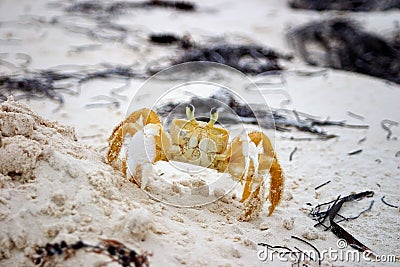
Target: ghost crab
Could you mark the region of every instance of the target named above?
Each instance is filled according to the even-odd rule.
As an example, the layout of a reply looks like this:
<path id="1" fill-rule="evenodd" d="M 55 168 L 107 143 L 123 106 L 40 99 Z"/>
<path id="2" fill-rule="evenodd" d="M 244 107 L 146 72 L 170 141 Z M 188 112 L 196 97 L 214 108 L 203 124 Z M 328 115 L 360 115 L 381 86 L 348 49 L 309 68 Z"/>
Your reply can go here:
<path id="1" fill-rule="evenodd" d="M 143 188 L 145 184 L 145 177 L 141 177 L 144 163 L 150 164 L 161 160 L 166 161 L 172 160 L 201 166 L 217 170 L 219 172 L 228 172 L 233 178 L 245 185 L 240 202 L 244 204 L 243 211 L 238 220 L 249 221 L 258 216 L 266 200 L 265 193 L 265 177 L 268 171 L 271 178 L 268 198 L 271 204 L 268 210 L 270 216 L 281 200 L 284 180 L 282 170 L 275 154 L 269 138 L 262 132 L 252 132 L 244 136 L 235 137 L 229 144 L 229 131 L 215 124 L 218 118 L 217 109 L 211 108 L 209 123 L 196 120 L 194 116 L 194 109 L 193 105 L 187 105 L 186 110 L 187 119 L 176 119 L 172 121 L 169 134 L 163 129 L 158 115 L 151 109 L 143 108 L 132 113 L 114 129 L 109 139 L 109 148 L 107 154 L 107 162 L 112 165 L 117 161 L 125 138 L 129 134 L 132 139 L 141 134 L 142 146 L 150 151 L 150 162 L 139 162 L 127 153 L 127 157 L 122 159 L 121 169 L 126 175 L 128 163 L 131 175 L 136 179 L 132 180 Z M 141 148 L 134 146 L 135 152 Z"/>

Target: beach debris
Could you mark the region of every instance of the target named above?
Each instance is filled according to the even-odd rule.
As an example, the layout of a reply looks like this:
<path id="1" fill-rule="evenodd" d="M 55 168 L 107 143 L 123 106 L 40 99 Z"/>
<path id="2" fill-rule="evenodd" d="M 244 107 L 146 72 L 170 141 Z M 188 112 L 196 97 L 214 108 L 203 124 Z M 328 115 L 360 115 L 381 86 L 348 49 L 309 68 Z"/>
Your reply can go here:
<path id="1" fill-rule="evenodd" d="M 294 217 L 289 217 L 291 218 L 287 218 L 283 220 L 283 227 L 288 230 L 292 230 L 293 229 L 295 220 Z"/>
<path id="2" fill-rule="evenodd" d="M 306 240 L 300 238 L 296 236 L 291 236 L 291 238 L 298 240 L 304 243 L 305 243 L 313 248 L 316 252 L 318 256 L 318 263 L 320 267 L 321 264 L 321 254 L 319 250 L 312 244 Z"/>
<path id="3" fill-rule="evenodd" d="M 90 103 L 85 105 L 86 108 L 90 108 L 107 107 L 113 107 L 117 108 L 120 106 L 120 102 L 116 98 L 105 95 L 98 95 L 98 96 L 91 98 L 96 101 L 98 102 Z"/>
<path id="4" fill-rule="evenodd" d="M 149 267 L 149 261 L 148 257 L 153 254 L 146 252 L 139 254 L 134 250 L 127 247 L 122 243 L 116 240 L 110 239 L 100 239 L 100 242 L 96 245 L 91 245 L 80 240 L 72 244 L 68 244 L 64 241 L 57 243 L 48 243 L 44 246 L 34 246 L 35 255 L 31 255 L 30 258 L 35 265 L 43 266 L 47 266 L 46 263 L 50 263 L 58 257 L 63 256 L 63 260 L 67 260 L 76 254 L 76 252 L 82 250 L 87 253 L 92 253 L 101 254 L 109 257 L 112 261 L 120 264 L 120 266 L 126 267 L 130 266 L 139 267 Z"/>
<path id="5" fill-rule="evenodd" d="M 268 210 L 270 216 L 281 200 L 283 189 L 284 179 L 282 170 L 268 136 L 262 132 L 252 132 L 247 135 L 237 136 L 229 143 L 229 131 L 216 125 L 220 112 L 215 108 L 210 109 L 209 122 L 197 121 L 194 115 L 195 109 L 194 105 L 186 105 L 186 119 L 173 119 L 171 124 L 169 134 L 162 126 L 161 121 L 156 112 L 146 108 L 138 110 L 132 113 L 114 129 L 108 140 L 109 144 L 109 149 L 107 153 L 107 161 L 111 166 L 119 157 L 126 135 L 131 136 L 132 140 L 129 144 L 126 155 L 122 160 L 121 170 L 126 174 L 127 167 L 131 172 L 128 177 L 144 190 L 147 184 L 145 172 L 149 166 L 160 160 L 166 161 L 172 160 L 209 168 L 222 172 L 228 172 L 232 178 L 241 182 L 244 186 L 241 201 L 243 205 L 243 211 L 238 219 L 242 221 L 248 221 L 258 217 L 266 200 L 265 172 L 269 172 L 271 178 L 268 198 L 271 204 Z M 141 144 L 149 154 L 150 159 L 137 157 Z"/>
<path id="6" fill-rule="evenodd" d="M 365 245 L 359 241 L 343 228 L 338 224 L 342 221 L 345 221 L 357 219 L 359 217 L 364 213 L 370 211 L 374 203 L 372 200 L 370 206 L 366 209 L 360 212 L 357 216 L 349 217 L 345 217 L 339 214 L 339 210 L 340 211 L 344 203 L 357 200 L 360 200 L 366 197 L 372 197 L 375 193 L 372 191 L 365 191 L 358 193 L 349 195 L 344 197 L 338 196 L 335 200 L 325 203 L 319 204 L 311 210 L 310 214 L 318 223 L 314 225 L 316 227 L 321 225 L 326 229 L 324 230 L 329 230 L 333 233 L 339 238 L 344 239 L 347 243 L 347 244 L 361 252 L 367 251 L 371 252 L 372 250 Z M 329 224 L 327 227 L 324 223 L 328 218 Z M 340 217 L 341 219 L 335 221 L 336 217 Z"/>
<path id="7" fill-rule="evenodd" d="M 288 137 L 283 136 L 282 139 L 296 141 L 324 141 L 328 140 L 332 138 L 339 137 L 336 135 L 330 135 L 332 136 L 320 137 L 296 137 L 292 136 Z"/>
<path id="8" fill-rule="evenodd" d="M 386 205 L 390 207 L 397 208 L 399 208 L 399 206 L 391 204 L 385 201 L 385 196 L 382 196 L 381 201 Z"/>
<path id="9" fill-rule="evenodd" d="M 288 32 L 288 41 L 301 58 L 309 64 L 318 66 L 327 67 L 361 73 L 381 78 L 396 83 L 400 83 L 400 51 L 391 40 L 387 40 L 377 35 L 363 31 L 361 27 L 355 22 L 344 18 L 336 18 L 326 20 L 313 22 L 300 26 L 296 27 Z M 315 49 L 311 50 L 309 45 L 314 45 L 318 47 L 317 51 L 322 53 L 314 53 Z"/>
<path id="10" fill-rule="evenodd" d="M 358 150 L 354 150 L 347 153 L 349 156 L 356 155 L 356 154 L 360 154 L 363 150 L 364 149 L 356 149 Z"/>
<path id="11" fill-rule="evenodd" d="M 295 147 L 292 151 L 289 156 L 289 161 L 292 161 L 293 157 L 293 156 L 297 150 L 297 147 Z"/>
<path id="12" fill-rule="evenodd" d="M 296 236 L 291 236 L 291 238 L 302 242 L 306 244 L 312 248 L 316 253 L 308 253 L 300 249 L 296 245 L 292 248 L 285 246 L 277 245 L 273 246 L 269 244 L 261 242 L 257 245 L 266 248 L 258 251 L 258 258 L 263 261 L 268 260 L 270 255 L 266 255 L 269 253 L 278 254 L 280 258 L 287 257 L 287 260 L 292 262 L 292 266 L 308 266 L 309 260 L 313 261 L 318 263 L 318 266 L 321 266 L 321 261 L 322 259 L 321 254 L 317 247 L 308 241 L 303 239 Z M 303 262 L 303 265 L 299 265 Z"/>
<path id="13" fill-rule="evenodd" d="M 359 129 L 367 129 L 369 125 L 359 125 L 349 124 L 344 121 L 334 121 L 327 119 L 321 119 L 315 116 L 299 111 L 282 108 L 276 108 L 268 109 L 263 105 L 245 103 L 236 97 L 228 90 L 221 88 L 207 97 L 191 97 L 187 102 L 177 101 L 170 101 L 156 107 L 156 111 L 161 117 L 166 118 L 165 124 L 171 124 L 171 117 L 167 116 L 173 111 L 177 115 L 185 116 L 185 111 L 184 106 L 191 104 L 197 107 L 200 113 L 204 114 L 213 107 L 216 107 L 220 113 L 218 121 L 226 125 L 241 123 L 253 124 L 257 124 L 266 129 L 276 128 L 276 130 L 283 132 L 288 132 L 295 130 L 309 134 L 316 135 L 316 137 L 291 137 L 286 139 L 297 141 L 303 141 L 326 140 L 337 137 L 337 135 L 328 133 L 320 126 L 332 126 Z M 232 116 L 231 111 L 235 112 L 235 116 Z"/>
<path id="14" fill-rule="evenodd" d="M 314 188 L 314 190 L 317 190 L 330 183 L 332 181 L 330 180 L 327 181 L 321 184 Z"/>
<path id="15" fill-rule="evenodd" d="M 246 74 L 255 75 L 267 72 L 274 71 L 283 70 L 283 67 L 279 64 L 278 60 L 291 60 L 292 56 L 288 54 L 284 54 L 263 46 L 252 44 L 234 44 L 226 42 L 222 42 L 221 44 L 211 45 L 199 44 L 191 40 L 190 36 L 186 35 L 182 37 L 171 34 L 160 33 L 150 35 L 149 40 L 155 43 L 170 44 L 178 44 L 178 46 L 183 52 L 174 57 L 169 64 L 170 66 L 178 64 L 195 61 L 205 61 L 221 63 L 232 67 Z M 161 70 L 161 69 L 152 67 L 148 70 L 153 74 Z"/>
<path id="16" fill-rule="evenodd" d="M 364 120 L 365 118 L 365 117 L 358 114 L 354 113 L 350 111 L 348 111 L 347 114 L 352 117 L 359 120 Z"/>
<path id="17" fill-rule="evenodd" d="M 365 137 L 361 138 L 360 141 L 359 139 L 357 143 L 360 144 L 364 142 L 364 140 L 365 142 L 367 138 Z"/>
<path id="18" fill-rule="evenodd" d="M 381 121 L 381 127 L 387 132 L 386 139 L 389 140 L 390 140 L 392 133 L 391 127 L 394 126 L 399 126 L 399 123 L 396 121 L 391 120 L 387 119 L 385 119 Z"/>
<path id="19" fill-rule="evenodd" d="M 57 110 L 63 105 L 64 99 L 61 92 L 76 95 L 80 93 L 82 85 L 90 81 L 97 79 L 119 79 L 128 80 L 132 78 L 143 77 L 142 75 L 135 71 L 129 66 L 105 64 L 101 64 L 93 67 L 92 66 L 84 68 L 81 66 L 70 66 L 64 70 L 62 66 L 40 70 L 18 70 L 8 74 L 0 74 L 0 102 L 5 101 L 9 95 L 13 95 L 15 100 L 28 99 L 26 100 L 37 98 L 41 99 L 46 98 L 58 102 L 59 106 Z M 103 98 L 103 100 L 108 100 L 112 104 L 99 104 L 103 106 L 113 105 L 118 107 L 120 103 L 118 99 L 105 96 L 98 96 L 97 98 Z M 117 92 L 120 88 L 110 91 L 115 97 L 119 96 Z M 91 106 L 88 107 L 98 107 L 100 105 Z"/>
<path id="20" fill-rule="evenodd" d="M 292 56 L 279 53 L 271 49 L 256 45 L 220 44 L 222 45 L 210 46 L 195 46 L 184 51 L 183 55 L 172 63 L 176 64 L 194 61 L 207 61 L 221 63 L 232 67 L 246 74 L 255 75 L 271 71 L 282 70 L 283 68 L 278 61 L 279 59 L 290 60 Z"/>
<path id="21" fill-rule="evenodd" d="M 186 1 L 157 0 L 137 1 L 134 2 L 130 1 L 105 2 L 92 0 L 87 1 L 75 1 L 70 5 L 65 8 L 66 11 L 72 13 L 76 13 L 92 15 L 94 14 L 98 15 L 105 14 L 110 15 L 119 14 L 126 11 L 130 9 L 147 8 L 169 8 L 178 10 L 183 11 L 193 11 L 196 9 L 196 5 L 194 3 Z"/>
<path id="22" fill-rule="evenodd" d="M 289 6 L 293 8 L 300 9 L 304 9 L 320 11 L 330 10 L 351 11 L 357 12 L 374 11 L 386 11 L 392 9 L 400 9 L 400 1 L 398 0 L 380 1 L 382 0 L 358 0 L 354 1 L 342 0 L 289 0 Z"/>
<path id="23" fill-rule="evenodd" d="M 181 41 L 181 38 L 173 34 L 170 34 L 162 33 L 160 34 L 150 34 L 149 39 L 151 42 L 159 44 L 173 44 L 178 42 Z"/>
<path id="24" fill-rule="evenodd" d="M 32 98 L 41 98 L 45 97 L 58 102 L 61 105 L 64 101 L 62 96 L 56 90 L 61 88 L 57 88 L 54 84 L 55 80 L 52 80 L 45 77 L 40 77 L 33 75 L 0 75 L 0 102 L 6 101 L 8 96 L 13 95 L 17 91 L 22 92 L 22 95 L 15 95 L 15 99 L 18 100 L 24 98 L 28 100 Z"/>

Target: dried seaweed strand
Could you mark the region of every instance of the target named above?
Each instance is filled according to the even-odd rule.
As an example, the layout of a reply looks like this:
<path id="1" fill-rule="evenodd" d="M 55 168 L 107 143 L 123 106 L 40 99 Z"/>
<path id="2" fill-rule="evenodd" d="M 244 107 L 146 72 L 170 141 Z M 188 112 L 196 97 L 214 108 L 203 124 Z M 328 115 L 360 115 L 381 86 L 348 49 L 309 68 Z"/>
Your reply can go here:
<path id="1" fill-rule="evenodd" d="M 310 0 L 290 0 L 288 5 L 292 8 L 299 9 L 304 9 L 320 11 L 334 10 L 343 11 L 361 12 L 376 11 L 386 11 L 390 9 L 396 9 L 400 8 L 400 1 L 365 0 L 360 1 L 358 0 Z"/>
<path id="2" fill-rule="evenodd" d="M 351 155 L 355 155 L 360 153 L 364 150 L 360 149 L 359 149 L 346 153 L 351 156 Z"/>
<path id="3" fill-rule="evenodd" d="M 315 186 L 315 190 L 317 190 L 330 183 L 332 181 L 330 180 L 329 180 L 325 182 L 324 183 L 319 185 L 316 187 Z"/>
<path id="4" fill-rule="evenodd" d="M 318 263 L 320 267 L 321 264 L 321 256 L 320 252 L 314 245 L 307 241 L 296 236 L 291 236 L 291 238 L 301 241 L 307 244 L 313 248 L 317 253 L 318 257 Z"/>
<path id="5" fill-rule="evenodd" d="M 295 147 L 292 152 L 291 152 L 289 157 L 289 161 L 292 161 L 293 156 L 297 150 L 297 147 Z"/>
<path id="6" fill-rule="evenodd" d="M 358 144 L 360 144 L 365 141 L 366 141 L 366 137 L 361 138 L 358 142 Z"/>
<path id="7" fill-rule="evenodd" d="M 368 208 L 362 211 L 357 215 L 352 217 L 345 217 L 340 215 L 342 218 L 342 220 L 339 220 L 335 222 L 337 223 L 341 223 L 339 222 L 353 220 L 358 218 L 363 214 L 370 211 L 372 208 L 375 202 L 376 201 L 372 200 Z M 339 215 L 338 213 L 337 215 Z"/>
<path id="8" fill-rule="evenodd" d="M 400 207 L 389 203 L 385 201 L 385 196 L 382 196 L 381 201 L 386 205 L 390 207 L 397 208 L 398 208 Z"/>
<path id="9" fill-rule="evenodd" d="M 341 196 L 339 195 L 335 200 L 325 203 L 317 205 L 311 212 L 311 215 L 315 217 L 313 218 L 319 222 L 313 226 L 316 227 L 320 225 L 321 225 L 326 229 L 324 230 L 329 230 L 330 228 L 330 226 L 328 226 L 324 225 L 325 220 L 329 217 L 329 215 L 328 211 L 339 202 Z M 320 210 L 322 206 L 326 206 L 324 205 L 328 205 L 326 211 L 321 212 Z"/>
<path id="10" fill-rule="evenodd" d="M 157 7 L 166 8 L 171 8 L 183 11 L 193 11 L 197 8 L 194 3 L 181 1 L 162 0 L 152 0 L 137 2 L 124 1 L 120 1 L 108 3 L 101 3 L 103 2 L 88 0 L 90 1 L 82 1 L 76 2 L 69 6 L 65 10 L 70 13 L 93 14 L 99 14 L 103 13 L 109 15 L 116 14 L 129 9 L 146 8 L 153 8 Z"/>
<path id="11" fill-rule="evenodd" d="M 352 117 L 359 120 L 363 120 L 366 118 L 362 116 L 354 113 L 350 111 L 348 111 L 347 114 Z"/>
<path id="12" fill-rule="evenodd" d="M 390 140 L 391 134 L 392 136 L 392 131 L 390 127 L 393 126 L 397 126 L 400 124 L 396 121 L 391 120 L 387 119 L 385 119 L 381 121 L 381 127 L 386 131 L 387 131 L 386 139 L 389 140 Z"/>
<path id="13" fill-rule="evenodd" d="M 322 137 L 294 137 L 292 136 L 288 138 L 286 137 L 282 137 L 283 139 L 297 141 L 321 141 L 329 140 L 329 139 L 337 137 L 336 135 L 328 135 L 330 136 Z M 304 128 L 303 131 L 306 131 Z"/>
<path id="14" fill-rule="evenodd" d="M 328 228 L 339 238 L 345 239 L 350 246 L 362 252 L 367 250 L 370 251 L 372 250 L 370 249 L 355 238 L 348 232 L 341 227 L 335 220 L 336 216 L 339 216 L 338 213 L 342 207 L 344 203 L 356 200 L 359 200 L 366 197 L 372 197 L 375 193 L 372 191 L 367 191 L 355 194 L 352 194 L 342 198 L 339 197 L 335 200 L 333 205 L 328 207 L 326 211 L 321 212 L 320 208 L 325 205 L 329 205 L 332 201 L 327 203 L 321 204 L 316 206 L 310 214 L 319 222 L 314 226 L 321 225 L 329 217 L 330 226 Z M 373 203 L 371 203 L 370 208 L 362 212 L 361 214 L 367 211 L 372 207 Z M 358 219 L 358 216 L 353 217 Z M 345 218 L 341 216 L 340 217 Z"/>

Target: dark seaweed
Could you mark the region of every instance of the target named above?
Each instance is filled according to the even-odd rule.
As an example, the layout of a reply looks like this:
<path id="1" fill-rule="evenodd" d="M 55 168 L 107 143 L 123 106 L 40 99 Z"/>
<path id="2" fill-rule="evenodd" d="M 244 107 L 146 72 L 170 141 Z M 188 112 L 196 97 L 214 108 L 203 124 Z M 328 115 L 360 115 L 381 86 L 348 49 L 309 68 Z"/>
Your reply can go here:
<path id="1" fill-rule="evenodd" d="M 79 90 L 73 92 L 70 88 L 75 86 L 79 87 L 83 84 L 91 80 L 98 79 L 103 79 L 114 78 L 125 79 L 143 77 L 143 76 L 133 71 L 130 67 L 117 65 L 102 65 L 97 67 L 100 70 L 90 70 L 72 71 L 54 70 L 48 69 L 32 71 L 26 70 L 25 71 L 21 70 L 16 74 L 0 74 L 0 102 L 5 101 L 8 96 L 13 95 L 16 100 L 20 99 L 47 98 L 56 101 L 61 107 L 64 102 L 64 99 L 61 93 L 63 91 L 78 94 Z M 118 105 L 120 103 L 114 103 L 114 105 Z M 61 84 L 67 82 L 70 84 Z"/>
<path id="2" fill-rule="evenodd" d="M 181 1 L 160 0 L 138 1 L 134 2 L 126 1 L 115 1 L 110 3 L 106 3 L 99 1 L 88 0 L 90 1 L 81 1 L 75 2 L 69 6 L 64 9 L 68 12 L 75 13 L 96 15 L 105 14 L 111 15 L 124 12 L 130 9 L 147 8 L 170 8 L 183 11 L 193 11 L 197 8 L 194 3 Z"/>
<path id="3" fill-rule="evenodd" d="M 329 10 L 352 11 L 356 12 L 363 11 L 387 11 L 385 10 L 400 8 L 400 0 L 290 0 L 289 3 L 290 7 L 300 9 L 304 9 L 320 11 Z"/>
<path id="4" fill-rule="evenodd" d="M 327 140 L 336 137 L 337 135 L 327 133 L 321 126 L 333 126 L 364 129 L 369 127 L 366 125 L 356 125 L 348 124 L 344 121 L 321 120 L 311 115 L 293 110 L 283 109 L 276 109 L 268 110 L 262 105 L 250 105 L 240 101 L 231 93 L 227 90 L 222 89 L 208 98 L 193 97 L 187 103 L 177 102 L 170 102 L 157 106 L 156 110 L 158 114 L 171 120 L 171 116 L 167 116 L 172 112 L 176 113 L 176 116 L 185 116 L 185 107 L 190 104 L 196 107 L 196 113 L 201 114 L 208 114 L 212 107 L 216 107 L 219 111 L 219 117 L 218 121 L 224 124 L 231 124 L 242 123 L 257 124 L 266 129 L 270 129 L 275 127 L 278 131 L 288 132 L 294 129 L 316 135 L 318 140 Z M 232 116 L 229 111 L 233 111 L 237 116 Z M 303 140 L 315 140 L 315 138 L 307 138 Z M 169 124 L 172 122 L 167 120 L 166 123 Z M 292 140 L 300 140 L 297 137 Z M 206 116 L 205 120 L 209 120 Z"/>
<path id="5" fill-rule="evenodd" d="M 9 95 L 13 95 L 17 91 L 22 92 L 22 94 L 15 97 L 17 100 L 23 98 L 27 99 L 36 98 L 40 98 L 45 97 L 58 102 L 60 105 L 64 102 L 63 98 L 60 93 L 56 91 L 58 89 L 54 84 L 55 80 L 52 80 L 46 77 L 26 77 L 18 75 L 2 75 L 0 78 L 0 102 L 5 101 Z"/>
<path id="6" fill-rule="evenodd" d="M 225 64 L 239 70 L 244 73 L 254 75 L 270 71 L 282 70 L 284 68 L 279 64 L 278 59 L 290 60 L 291 56 L 282 54 L 270 49 L 256 45 L 238 45 L 226 44 L 224 45 L 220 45 L 208 47 L 195 47 L 188 50 L 177 60 L 173 63 L 177 64 L 194 61 L 207 61 Z"/>
<path id="7" fill-rule="evenodd" d="M 324 226 L 326 230 L 330 230 L 339 238 L 345 239 L 348 245 L 362 252 L 365 251 L 372 251 L 369 248 L 355 238 L 348 232 L 339 225 L 338 223 L 344 220 L 352 220 L 358 218 L 362 214 L 366 212 L 371 210 L 373 203 L 372 201 L 369 208 L 361 212 L 357 216 L 351 217 L 345 217 L 339 214 L 338 214 L 344 203 L 357 200 L 360 200 L 366 197 L 371 197 L 375 194 L 372 190 L 350 195 L 344 197 L 339 196 L 336 200 L 321 204 L 317 205 L 311 212 L 311 216 L 318 222 L 315 226 L 319 226 L 320 225 Z M 327 218 L 329 221 L 329 226 L 324 225 Z M 341 217 L 342 219 L 338 221 L 335 220 L 337 216 Z M 328 207 L 325 209 L 323 208 Z"/>
<path id="8" fill-rule="evenodd" d="M 383 38 L 374 34 L 363 31 L 357 24 L 349 20 L 340 18 L 310 23 L 302 26 L 297 27 L 289 32 L 288 39 L 291 45 L 306 62 L 310 64 L 361 73 L 382 78 L 395 83 L 400 83 L 400 50 L 394 45 L 393 41 L 383 39 Z M 324 55 L 320 58 L 309 49 L 309 44 L 315 44 L 322 49 Z"/>
<path id="9" fill-rule="evenodd" d="M 188 35 L 181 37 L 172 34 L 164 33 L 157 34 L 151 34 L 149 40 L 155 43 L 170 44 L 178 44 L 178 47 L 183 50 L 181 54 L 177 55 L 177 59 L 171 60 L 170 65 L 172 65 L 195 61 L 206 61 L 224 64 L 232 67 L 246 74 L 255 75 L 272 71 L 280 71 L 284 69 L 278 62 L 279 59 L 288 60 L 292 59 L 292 55 L 280 53 L 269 48 L 258 45 L 236 44 L 225 43 L 214 45 L 201 45 L 192 41 Z M 149 71 L 153 74 L 159 71 L 159 69 L 151 70 Z"/>
<path id="10" fill-rule="evenodd" d="M 150 34 L 149 39 L 151 42 L 161 44 L 171 44 L 176 43 L 180 41 L 180 39 L 178 36 L 171 34 Z"/>

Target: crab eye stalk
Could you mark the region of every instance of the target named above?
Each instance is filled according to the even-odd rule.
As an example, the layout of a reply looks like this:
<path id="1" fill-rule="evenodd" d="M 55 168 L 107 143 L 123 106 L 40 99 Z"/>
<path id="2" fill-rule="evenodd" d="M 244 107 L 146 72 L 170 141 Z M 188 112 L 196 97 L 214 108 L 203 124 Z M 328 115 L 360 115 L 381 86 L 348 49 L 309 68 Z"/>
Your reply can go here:
<path id="1" fill-rule="evenodd" d="M 212 126 L 213 126 L 218 119 L 218 112 L 217 108 L 213 107 L 210 111 L 210 118 L 209 125 Z"/>
<path id="2" fill-rule="evenodd" d="M 191 104 L 189 104 L 186 108 L 186 115 L 188 120 L 190 120 L 194 119 L 194 115 L 195 109 L 193 105 Z"/>

